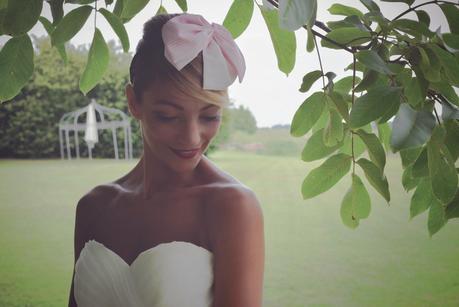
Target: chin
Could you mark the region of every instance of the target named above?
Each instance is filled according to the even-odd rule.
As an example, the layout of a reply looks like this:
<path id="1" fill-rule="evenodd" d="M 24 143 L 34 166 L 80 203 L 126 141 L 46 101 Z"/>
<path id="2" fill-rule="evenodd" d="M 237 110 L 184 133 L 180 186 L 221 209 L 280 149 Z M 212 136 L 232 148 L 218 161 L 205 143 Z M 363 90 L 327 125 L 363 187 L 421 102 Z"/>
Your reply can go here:
<path id="1" fill-rule="evenodd" d="M 200 162 L 202 158 L 203 153 L 199 153 L 194 158 L 190 159 L 184 159 L 179 157 L 174 154 L 170 157 L 174 157 L 170 160 L 170 165 L 172 169 L 179 173 L 182 172 L 189 172 L 195 169 Z"/>

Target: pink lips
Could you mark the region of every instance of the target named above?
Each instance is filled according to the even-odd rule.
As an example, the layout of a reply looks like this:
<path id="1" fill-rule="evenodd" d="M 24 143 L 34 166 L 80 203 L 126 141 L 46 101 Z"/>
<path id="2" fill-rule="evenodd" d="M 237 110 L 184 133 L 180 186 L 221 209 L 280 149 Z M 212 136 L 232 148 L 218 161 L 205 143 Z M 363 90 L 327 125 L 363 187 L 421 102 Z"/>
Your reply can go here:
<path id="1" fill-rule="evenodd" d="M 198 149 L 190 150 L 179 150 L 173 149 L 171 148 L 173 152 L 179 156 L 180 157 L 186 159 L 190 159 L 196 156 L 200 150 L 198 147 Z"/>

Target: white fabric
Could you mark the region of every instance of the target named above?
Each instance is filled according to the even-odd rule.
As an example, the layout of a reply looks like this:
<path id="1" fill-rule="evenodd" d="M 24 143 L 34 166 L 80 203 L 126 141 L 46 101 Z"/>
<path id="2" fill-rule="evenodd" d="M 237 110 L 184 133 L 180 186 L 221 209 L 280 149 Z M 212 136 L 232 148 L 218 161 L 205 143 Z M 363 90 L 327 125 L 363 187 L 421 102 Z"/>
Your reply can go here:
<path id="1" fill-rule="evenodd" d="M 212 303 L 212 294 L 213 272 L 212 268 L 213 254 L 209 250 L 191 243 L 182 241 L 176 241 L 160 244 L 141 253 L 138 256 L 130 266 L 114 252 L 95 240 L 90 240 L 85 244 L 75 265 L 74 290 L 75 299 L 79 307 L 210 307 Z"/>

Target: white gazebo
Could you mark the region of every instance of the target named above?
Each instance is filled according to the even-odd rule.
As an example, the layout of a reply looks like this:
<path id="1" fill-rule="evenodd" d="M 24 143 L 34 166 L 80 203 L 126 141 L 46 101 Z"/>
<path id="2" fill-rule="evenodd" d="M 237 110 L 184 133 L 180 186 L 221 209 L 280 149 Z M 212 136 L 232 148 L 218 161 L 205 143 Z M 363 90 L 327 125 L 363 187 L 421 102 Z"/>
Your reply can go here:
<path id="1" fill-rule="evenodd" d="M 113 143 L 115 154 L 115 158 L 119 159 L 117 136 L 116 129 L 121 127 L 124 131 L 124 139 L 125 159 L 132 159 L 132 137 L 129 117 L 121 111 L 116 109 L 103 106 L 97 103 L 92 99 L 90 103 L 85 107 L 64 114 L 61 118 L 59 124 L 59 135 L 61 158 L 65 159 L 64 142 L 64 137 L 68 160 L 72 159 L 70 147 L 70 131 L 73 131 L 75 139 L 76 157 L 78 160 L 80 157 L 78 131 L 85 131 L 84 139 L 88 147 L 89 157 L 92 160 L 92 150 L 98 141 L 98 130 L 107 129 L 111 129 L 113 138 Z M 109 114 L 113 114 L 121 116 L 121 120 L 112 120 L 105 117 Z M 78 122 L 78 118 L 86 112 L 86 123 Z M 99 114 L 99 121 L 97 121 L 96 112 Z"/>

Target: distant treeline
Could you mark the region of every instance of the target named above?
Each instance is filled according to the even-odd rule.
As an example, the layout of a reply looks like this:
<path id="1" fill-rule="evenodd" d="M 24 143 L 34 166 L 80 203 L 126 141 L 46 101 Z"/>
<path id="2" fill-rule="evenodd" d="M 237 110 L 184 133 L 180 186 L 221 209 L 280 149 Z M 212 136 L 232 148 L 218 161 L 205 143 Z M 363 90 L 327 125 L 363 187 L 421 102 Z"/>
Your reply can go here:
<path id="1" fill-rule="evenodd" d="M 132 55 L 123 53 L 121 47 L 116 45 L 113 41 L 109 42 L 110 56 L 110 66 L 103 79 L 98 85 L 85 96 L 79 90 L 78 83 L 87 58 L 88 50 L 86 46 L 74 46 L 66 43 L 67 59 L 66 64 L 55 49 L 50 47 L 49 38 L 35 38 L 35 68 L 33 76 L 29 82 L 13 100 L 3 103 L 0 107 L 0 158 L 60 158 L 60 150 L 58 129 L 59 121 L 63 114 L 85 106 L 94 98 L 101 105 L 121 110 L 131 118 L 131 124 L 133 148 L 133 157 L 139 157 L 143 149 L 139 123 L 133 118 L 129 114 L 124 92 L 125 86 L 129 80 L 128 72 Z M 217 149 L 219 145 L 227 140 L 233 131 L 238 130 L 253 134 L 256 130 L 256 122 L 254 116 L 248 109 L 240 105 L 237 109 L 233 105 L 224 113 L 222 125 L 219 133 L 210 146 L 207 154 Z M 99 140 L 92 152 L 94 158 L 111 158 L 115 157 L 111 130 L 99 130 Z M 122 129 L 117 129 L 120 158 L 124 158 L 124 134 Z M 78 135 L 80 143 L 80 157 L 88 157 L 87 147 L 83 139 L 84 135 L 81 131 Z M 73 132 L 70 134 L 72 155 L 75 156 L 75 144 Z M 80 121 L 85 121 L 84 116 Z"/>

